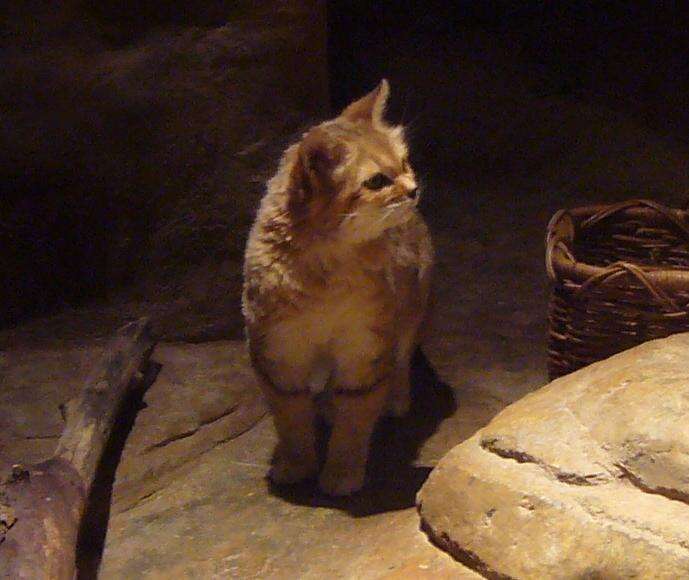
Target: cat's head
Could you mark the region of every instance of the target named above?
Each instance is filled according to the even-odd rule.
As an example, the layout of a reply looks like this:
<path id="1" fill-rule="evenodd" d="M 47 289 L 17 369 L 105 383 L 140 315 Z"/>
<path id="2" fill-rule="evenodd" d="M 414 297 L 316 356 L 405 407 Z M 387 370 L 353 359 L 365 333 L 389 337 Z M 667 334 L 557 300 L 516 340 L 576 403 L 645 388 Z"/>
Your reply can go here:
<path id="1" fill-rule="evenodd" d="M 382 119 L 389 92 L 388 82 L 384 80 L 372 92 L 352 103 L 336 118 L 316 126 L 305 134 L 297 149 L 297 154 L 290 181 L 290 208 L 316 230 L 354 241 L 366 241 L 376 238 L 388 229 L 400 225 L 410 218 L 418 201 L 419 193 L 415 176 L 410 164 L 402 126 L 390 126 Z"/>

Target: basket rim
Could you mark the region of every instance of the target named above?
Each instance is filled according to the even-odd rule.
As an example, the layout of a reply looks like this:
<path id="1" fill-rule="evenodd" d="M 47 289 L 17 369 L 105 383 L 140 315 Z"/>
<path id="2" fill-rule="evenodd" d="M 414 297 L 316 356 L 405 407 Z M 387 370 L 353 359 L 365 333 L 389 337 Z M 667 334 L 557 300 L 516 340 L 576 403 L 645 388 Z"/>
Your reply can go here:
<path id="1" fill-rule="evenodd" d="M 669 208 L 651 200 L 643 199 L 635 199 L 615 204 L 599 204 L 559 210 L 552 218 L 547 226 L 546 247 L 546 268 L 551 281 L 556 282 L 566 279 L 583 286 L 592 280 L 605 279 L 622 270 L 627 270 L 637 276 L 641 275 L 648 283 L 662 295 L 665 291 L 689 290 L 689 268 L 652 267 L 620 262 L 606 266 L 597 266 L 577 260 L 570 248 L 580 227 L 587 221 L 596 223 L 615 213 L 623 211 L 634 217 L 645 218 L 661 216 L 666 222 L 671 221 L 686 234 L 689 246 L 689 211 Z"/>

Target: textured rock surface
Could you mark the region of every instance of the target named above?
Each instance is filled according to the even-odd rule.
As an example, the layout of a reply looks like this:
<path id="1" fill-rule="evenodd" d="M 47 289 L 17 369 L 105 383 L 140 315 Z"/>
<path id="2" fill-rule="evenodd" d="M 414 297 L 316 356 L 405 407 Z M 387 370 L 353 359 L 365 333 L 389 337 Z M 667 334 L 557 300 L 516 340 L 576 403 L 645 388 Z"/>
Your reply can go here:
<path id="1" fill-rule="evenodd" d="M 333 500 L 320 494 L 312 481 L 295 487 L 275 488 L 265 478 L 277 437 L 268 417 L 250 430 L 213 448 L 174 470 L 170 477 L 140 477 L 149 468 L 140 466 L 152 456 L 144 450 L 152 440 L 170 440 L 170 436 L 155 428 L 156 414 L 151 401 L 136 423 L 118 469 L 100 575 L 101 579 L 173 577 L 216 578 L 474 578 L 474 573 L 430 545 L 418 526 L 413 497 L 434 463 L 451 445 L 451 441 L 468 436 L 496 412 L 496 400 L 478 395 L 453 401 L 449 390 L 418 360 L 413 417 L 402 420 L 391 420 L 381 425 L 374 442 L 368 484 L 356 497 Z M 189 348 L 180 358 L 172 352 L 167 366 L 183 367 L 197 356 L 192 348 L 209 349 L 212 344 Z M 179 439 L 159 449 L 169 449 L 168 461 L 175 461 L 175 447 L 186 440 Z M 447 419 L 456 403 L 464 408 L 465 414 Z M 131 485 L 123 482 L 126 473 L 133 473 Z"/>
<path id="2" fill-rule="evenodd" d="M 299 578 L 318 580 L 324 578 L 361 579 L 400 578 L 479 578 L 476 574 L 431 545 L 419 529 L 415 511 L 408 506 L 415 489 L 407 472 L 400 472 L 397 482 L 392 474 L 371 486 L 361 497 L 334 503 L 322 497 L 309 485 L 281 493 L 271 488 L 265 477 L 276 438 L 271 421 L 267 418 L 249 432 L 205 454 L 161 490 L 130 508 L 119 512 L 120 501 L 116 491 L 100 575 L 101 579 L 142 578 Z M 425 476 L 426 471 L 420 468 L 416 474 Z"/>
<path id="3" fill-rule="evenodd" d="M 160 373 L 144 399 L 146 407 L 137 414 L 135 425 L 128 439 L 117 471 L 114 492 L 117 501 L 115 511 L 127 510 L 138 501 L 155 493 L 175 478 L 178 470 L 208 451 L 240 435 L 255 425 L 267 410 L 248 363 L 244 345 L 236 342 L 222 341 L 200 345 L 178 344 L 162 344 L 155 350 L 154 360 L 161 365 Z"/>
<path id="4" fill-rule="evenodd" d="M 154 384 L 149 388 L 144 398 L 145 407 L 138 412 L 135 425 L 128 437 L 124 455 L 118 470 L 115 488 L 123 508 L 163 486 L 176 469 L 203 453 L 249 429 L 264 415 L 266 410 L 248 366 L 243 343 L 223 341 L 203 345 L 159 344 L 151 359 L 162 366 Z M 91 361 L 97 361 L 101 346 L 30 350 L 8 350 L 2 353 L 0 379 L 0 407 L 13 411 L 3 416 L 0 437 L 0 476 L 5 475 L 13 463 L 43 460 L 51 454 L 62 429 L 60 405 L 78 393 L 91 367 Z"/>
<path id="5" fill-rule="evenodd" d="M 96 297 L 103 298 L 127 285 L 128 314 L 155 289 L 156 303 L 179 313 L 193 304 L 218 312 L 235 309 L 244 239 L 267 176 L 273 172 L 278 154 L 299 128 L 323 117 L 328 105 L 325 42 L 325 5 L 322 0 L 292 1 L 207 0 L 195 4 L 193 10 L 183 1 L 145 2 L 134 11 L 115 2 L 83 2 L 71 0 L 59 3 L 15 4 L 4 9 L 0 56 L 3 121 L 0 136 L 0 268 L 10 280 L 0 286 L 0 325 Z"/>
<path id="6" fill-rule="evenodd" d="M 639 577 L 644 578 L 676 578 L 689 576 L 689 353 L 689 333 L 642 345 L 555 381 L 503 410 L 491 423 L 443 458 L 417 496 L 421 517 L 432 538 L 452 553 L 484 573 L 521 578 Z"/>
<path id="7" fill-rule="evenodd" d="M 203 344 L 159 344 L 151 359 L 161 365 L 155 381 L 147 391 L 120 456 L 114 448 L 107 453 L 114 480 L 101 480 L 82 548 L 82 570 L 93 570 L 98 563 L 104 524 L 108 530 L 99 578 L 407 578 L 473 578 L 477 575 L 430 545 L 418 526 L 413 497 L 434 463 L 459 439 L 466 438 L 489 419 L 502 404 L 492 397 L 472 392 L 452 396 L 448 386 L 441 383 L 422 362 L 416 373 L 416 398 L 413 417 L 383 424 L 375 441 L 368 487 L 356 497 L 334 501 L 320 495 L 312 484 L 283 489 L 272 488 L 265 478 L 277 437 L 258 394 L 242 342 L 222 341 Z M 6 473 L 15 461 L 39 461 L 51 453 L 62 426 L 58 405 L 76 392 L 101 348 L 97 345 L 77 347 L 56 345 L 51 348 L 4 350 L 0 378 L 0 405 L 11 412 L 3 416 L 3 429 L 0 433 L 0 472 Z M 464 412 L 448 418 L 457 404 Z"/>

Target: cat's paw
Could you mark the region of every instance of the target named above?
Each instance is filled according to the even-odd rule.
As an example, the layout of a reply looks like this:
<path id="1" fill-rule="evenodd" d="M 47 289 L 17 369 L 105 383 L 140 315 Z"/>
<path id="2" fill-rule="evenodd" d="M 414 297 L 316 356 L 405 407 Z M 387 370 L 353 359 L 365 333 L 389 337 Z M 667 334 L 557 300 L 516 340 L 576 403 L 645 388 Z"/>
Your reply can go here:
<path id="1" fill-rule="evenodd" d="M 325 468 L 319 479 L 319 486 L 322 491 L 328 495 L 333 496 L 346 496 L 351 495 L 361 489 L 364 483 L 365 475 L 365 468 L 355 468 L 347 470 L 339 469 L 338 470 Z"/>
<path id="2" fill-rule="evenodd" d="M 315 475 L 317 471 L 317 466 L 315 461 L 296 461 L 285 458 L 277 457 L 268 474 L 269 478 L 276 484 L 294 484 L 309 478 Z"/>
<path id="3" fill-rule="evenodd" d="M 409 412 L 411 405 L 410 397 L 398 397 L 391 397 L 387 402 L 384 412 L 385 416 L 399 418 L 404 417 Z"/>

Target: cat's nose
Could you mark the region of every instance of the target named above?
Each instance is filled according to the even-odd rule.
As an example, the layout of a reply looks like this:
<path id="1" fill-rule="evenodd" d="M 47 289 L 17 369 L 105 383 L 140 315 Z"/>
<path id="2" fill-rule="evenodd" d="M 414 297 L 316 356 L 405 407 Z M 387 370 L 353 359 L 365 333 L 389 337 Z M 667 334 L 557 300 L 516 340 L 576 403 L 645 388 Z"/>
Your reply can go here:
<path id="1" fill-rule="evenodd" d="M 416 187 L 415 188 L 407 192 L 408 199 L 415 200 L 418 198 L 419 194 L 419 189 L 420 188 Z"/>

